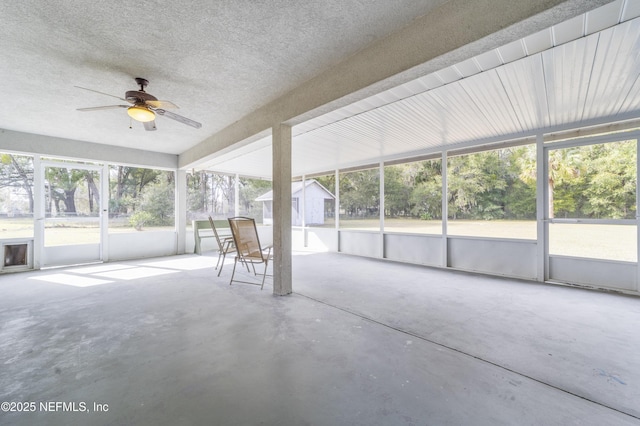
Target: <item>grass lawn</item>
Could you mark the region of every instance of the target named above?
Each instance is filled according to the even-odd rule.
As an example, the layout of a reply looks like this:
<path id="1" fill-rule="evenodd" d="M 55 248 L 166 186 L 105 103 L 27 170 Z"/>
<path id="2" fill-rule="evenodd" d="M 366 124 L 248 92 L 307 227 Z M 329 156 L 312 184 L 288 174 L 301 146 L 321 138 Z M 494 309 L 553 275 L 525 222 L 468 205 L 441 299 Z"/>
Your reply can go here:
<path id="1" fill-rule="evenodd" d="M 551 224 L 549 234 L 549 254 L 637 262 L 637 234 L 635 226 L 621 225 L 563 224 Z M 501 221 L 449 220 L 447 226 L 447 234 L 453 236 L 462 236 L 504 238 L 525 239 L 535 240 L 537 235 L 535 221 Z M 426 221 L 414 219 L 385 219 L 385 232 L 396 232 L 419 233 L 442 235 L 442 221 Z M 378 231 L 380 226 L 377 220 L 342 220 L 340 222 L 340 229 L 352 229 Z M 335 224 L 326 225 L 322 227 L 331 227 Z"/>
<path id="2" fill-rule="evenodd" d="M 637 262 L 637 235 L 636 226 L 576 224 L 550 224 L 549 246 L 551 254 Z M 536 221 L 448 221 L 448 234 L 454 236 L 490 237 L 496 238 L 536 239 Z M 46 246 L 70 244 L 90 244 L 99 242 L 99 228 L 79 225 L 75 227 L 54 227 L 45 229 Z M 426 221 L 414 219 L 385 219 L 385 231 L 441 235 L 442 229 L 441 221 Z M 0 239 L 16 238 L 33 238 L 33 220 L 28 218 L 13 219 L 0 219 Z M 378 220 L 341 220 L 341 229 L 351 229 L 379 231 Z M 130 227 L 110 227 L 108 233 L 128 233 L 172 230 L 172 227 L 146 227 L 141 231 L 136 231 Z M 334 223 L 324 223 L 323 228 L 332 228 Z"/>

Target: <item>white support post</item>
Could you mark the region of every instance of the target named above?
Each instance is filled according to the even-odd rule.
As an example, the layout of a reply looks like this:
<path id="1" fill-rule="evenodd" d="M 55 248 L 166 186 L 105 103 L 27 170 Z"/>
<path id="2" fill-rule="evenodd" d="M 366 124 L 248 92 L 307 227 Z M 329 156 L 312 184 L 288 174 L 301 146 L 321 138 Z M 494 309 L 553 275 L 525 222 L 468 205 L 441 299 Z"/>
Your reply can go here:
<path id="1" fill-rule="evenodd" d="M 45 210 L 44 179 L 44 171 L 41 163 L 41 159 L 40 155 L 33 155 L 34 179 L 34 185 L 33 189 L 34 195 L 34 210 L 33 214 L 34 224 L 33 264 L 34 269 L 40 269 L 43 263 L 42 261 L 44 242 L 44 224 Z"/>
<path id="2" fill-rule="evenodd" d="M 636 168 L 637 166 L 636 175 L 636 221 L 637 243 L 636 262 L 637 266 L 636 283 L 636 291 L 640 291 L 640 187 L 637 182 L 640 182 L 640 138 L 636 140 Z"/>
<path id="3" fill-rule="evenodd" d="M 273 252 L 274 256 L 273 265 L 273 294 L 278 295 L 286 295 L 292 293 L 292 239 L 291 208 L 292 204 L 291 197 L 291 143 L 292 137 L 291 126 L 280 124 L 273 127 L 272 138 L 272 159 L 273 207 Z"/>
<path id="4" fill-rule="evenodd" d="M 301 217 L 301 225 L 303 229 L 306 227 L 306 177 L 304 174 L 302 177 L 302 201 L 301 206 L 299 206 Z"/>
<path id="5" fill-rule="evenodd" d="M 339 170 L 335 169 L 335 189 L 334 187 L 335 194 L 335 203 L 334 207 L 335 223 L 335 228 L 337 232 L 339 230 L 340 210 L 340 179 Z"/>
<path id="6" fill-rule="evenodd" d="M 442 184 L 441 191 L 441 205 L 442 227 L 442 267 L 446 268 L 448 265 L 448 235 L 447 237 L 448 213 L 447 170 L 447 151 L 443 150 L 441 160 L 441 180 Z"/>
<path id="7" fill-rule="evenodd" d="M 335 171 L 335 185 L 334 192 L 335 196 L 334 213 L 335 224 L 336 240 L 336 252 L 340 252 L 340 233 L 339 229 L 340 223 L 340 180 L 339 171 L 337 168 Z"/>
<path id="8" fill-rule="evenodd" d="M 240 215 L 239 210 L 240 203 L 239 196 L 239 186 L 240 186 L 239 182 L 240 178 L 239 174 L 235 173 L 234 188 L 234 216 L 238 216 Z"/>
<path id="9" fill-rule="evenodd" d="M 308 247 L 308 241 L 306 225 L 306 206 L 307 202 L 306 197 L 306 175 L 302 175 L 302 199 L 301 206 L 299 206 L 300 212 L 302 216 L 301 220 L 302 232 L 303 241 L 302 243 L 304 248 Z"/>
<path id="10" fill-rule="evenodd" d="M 175 170 L 176 175 L 175 178 L 175 207 L 176 244 L 176 254 L 184 254 L 186 250 L 186 231 L 187 221 L 186 216 L 187 194 L 187 183 L 186 170 Z"/>
<path id="11" fill-rule="evenodd" d="M 100 245 L 101 257 L 100 257 L 103 262 L 109 262 L 109 227 L 108 229 L 109 221 L 109 164 L 103 164 L 100 185 L 101 196 L 100 197 L 100 217 L 101 243 Z"/>
<path id="12" fill-rule="evenodd" d="M 548 185 L 546 184 L 548 177 L 548 156 L 545 150 L 543 134 L 540 133 L 536 135 L 536 209 L 537 231 L 537 247 L 536 251 L 537 263 L 537 280 L 543 282 L 547 280 L 549 275 L 548 268 L 549 243 L 548 242 L 549 231 L 548 212 L 549 207 L 548 202 L 549 202 Z"/>
<path id="13" fill-rule="evenodd" d="M 385 188 L 384 171 L 384 162 L 380 162 L 379 165 L 379 220 L 380 224 L 379 229 L 379 242 L 380 246 L 379 257 L 383 258 L 385 257 L 384 242 L 384 225 L 385 195 L 384 186 Z"/>

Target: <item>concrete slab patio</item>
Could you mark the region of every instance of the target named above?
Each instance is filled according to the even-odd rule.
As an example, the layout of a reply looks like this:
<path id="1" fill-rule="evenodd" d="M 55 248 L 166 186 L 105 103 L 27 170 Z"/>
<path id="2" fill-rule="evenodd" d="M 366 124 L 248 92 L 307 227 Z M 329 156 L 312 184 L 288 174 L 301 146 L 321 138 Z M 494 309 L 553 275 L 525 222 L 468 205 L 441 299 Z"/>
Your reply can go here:
<path id="1" fill-rule="evenodd" d="M 274 297 L 269 289 L 243 284 L 227 285 L 231 270 L 227 265 L 219 279 L 214 272 L 215 257 L 190 255 L 74 267 L 0 276 L 0 402 L 9 402 L 0 413 L 0 424 L 93 425 L 181 425 L 204 424 L 227 425 L 476 425 L 525 424 L 640 425 L 640 339 L 636 338 L 640 315 L 640 300 L 636 297 L 453 272 L 344 255 L 299 253 L 294 256 L 294 295 Z"/>

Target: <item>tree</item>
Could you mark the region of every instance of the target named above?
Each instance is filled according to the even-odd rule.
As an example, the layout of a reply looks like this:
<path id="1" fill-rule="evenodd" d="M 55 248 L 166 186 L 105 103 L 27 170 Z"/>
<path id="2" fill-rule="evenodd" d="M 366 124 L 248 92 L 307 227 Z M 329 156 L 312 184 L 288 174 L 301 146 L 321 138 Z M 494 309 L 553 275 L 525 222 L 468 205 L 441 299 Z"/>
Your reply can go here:
<path id="1" fill-rule="evenodd" d="M 48 183 L 49 187 L 50 202 L 55 205 L 57 212 L 76 215 L 77 211 L 75 201 L 75 193 L 81 181 L 86 180 L 86 175 L 84 170 L 74 169 L 70 169 L 63 167 L 47 167 L 45 173 L 45 178 Z M 60 203 L 64 203 L 64 207 L 61 207 Z M 51 210 L 51 205 L 48 209 Z"/>
<path id="2" fill-rule="evenodd" d="M 33 174 L 33 161 L 31 157 L 25 156 L 20 156 L 9 154 L 0 154 L 0 163 L 2 166 L 0 169 L 0 187 L 23 188 L 28 199 L 29 213 L 33 214 L 34 207 L 33 184 L 34 175 Z"/>
<path id="3" fill-rule="evenodd" d="M 262 203 L 254 201 L 255 199 L 269 191 L 273 184 L 269 181 L 257 179 L 245 178 L 240 178 L 240 201 L 241 209 L 246 213 L 242 213 L 251 217 L 258 218 L 262 218 Z"/>
<path id="4" fill-rule="evenodd" d="M 187 201 L 188 211 L 193 212 L 204 212 L 208 203 L 209 192 L 208 189 L 208 175 L 204 170 L 199 172 L 189 173 L 187 176 Z"/>
<path id="5" fill-rule="evenodd" d="M 153 226 L 170 226 L 174 224 L 174 210 L 175 205 L 174 200 L 174 186 L 170 181 L 169 177 L 164 175 L 164 179 L 158 179 L 158 181 L 145 186 L 144 192 L 142 193 L 140 203 L 136 210 L 136 213 L 146 213 L 150 216 L 140 216 L 144 219 L 140 225 L 145 224 Z"/>
<path id="6" fill-rule="evenodd" d="M 407 216 L 411 214 L 412 206 L 411 196 L 415 180 L 415 175 L 412 171 L 412 165 L 407 164 L 402 165 L 388 166 L 384 168 L 384 178 L 385 216 L 393 217 L 402 216 Z"/>
<path id="7" fill-rule="evenodd" d="M 348 217 L 352 218 L 356 217 L 365 218 L 379 215 L 379 176 L 378 169 L 370 169 L 344 173 L 340 177 L 340 208 L 345 210 Z"/>
<path id="8" fill-rule="evenodd" d="M 503 202 L 504 194 L 507 184 L 505 169 L 501 160 L 499 151 L 486 151 L 474 154 L 453 157 L 449 159 L 448 174 L 448 193 L 450 214 L 453 218 L 482 219 L 495 219 L 504 217 L 504 206 Z"/>
<path id="9" fill-rule="evenodd" d="M 112 195 L 110 201 L 110 212 L 114 215 L 131 213 L 136 210 L 139 201 L 138 197 L 143 191 L 146 186 L 155 182 L 161 174 L 166 172 L 153 169 L 129 167 L 125 166 L 118 166 L 114 169 L 111 169 L 111 178 L 115 177 L 115 183 L 112 178 L 109 185 L 112 189 Z M 174 173 L 170 173 L 172 177 Z"/>
<path id="10" fill-rule="evenodd" d="M 579 176 L 581 167 L 581 160 L 578 148 L 561 149 L 549 150 L 548 169 L 548 178 L 547 182 L 548 190 L 548 218 L 554 218 L 556 210 L 562 210 L 571 209 L 575 204 L 575 193 L 569 193 L 560 198 L 559 205 L 556 205 L 556 190 L 562 184 Z M 535 183 L 536 175 L 535 147 L 532 146 L 520 160 L 521 172 L 520 177 L 526 183 Z"/>
<path id="11" fill-rule="evenodd" d="M 636 190 L 637 183 L 636 174 L 636 141 L 627 141 L 597 145 L 592 145 L 584 153 L 585 179 L 587 183 L 584 193 L 586 200 L 583 209 L 584 214 L 591 217 L 620 219 L 622 218 L 635 218 Z"/>
<path id="12" fill-rule="evenodd" d="M 91 212 L 95 212 L 99 211 L 100 207 L 100 194 L 94 178 L 97 176 L 97 172 L 86 170 L 85 173 L 85 179 L 87 183 L 87 191 L 89 200 L 89 209 Z"/>

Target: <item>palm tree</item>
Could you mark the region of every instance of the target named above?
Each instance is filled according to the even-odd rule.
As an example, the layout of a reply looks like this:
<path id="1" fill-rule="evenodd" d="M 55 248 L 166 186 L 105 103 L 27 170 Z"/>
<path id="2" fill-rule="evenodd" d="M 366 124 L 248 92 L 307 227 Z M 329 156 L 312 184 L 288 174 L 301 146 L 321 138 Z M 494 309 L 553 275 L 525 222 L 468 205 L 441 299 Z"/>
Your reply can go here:
<path id="1" fill-rule="evenodd" d="M 549 150 L 548 165 L 548 218 L 554 218 L 554 189 L 559 185 L 566 181 L 576 177 L 580 174 L 581 157 L 579 149 L 573 148 L 568 148 L 564 149 Z M 521 170 L 520 178 L 527 183 L 535 182 L 537 173 L 536 156 L 536 147 L 533 145 L 528 146 L 525 155 L 519 159 Z"/>

